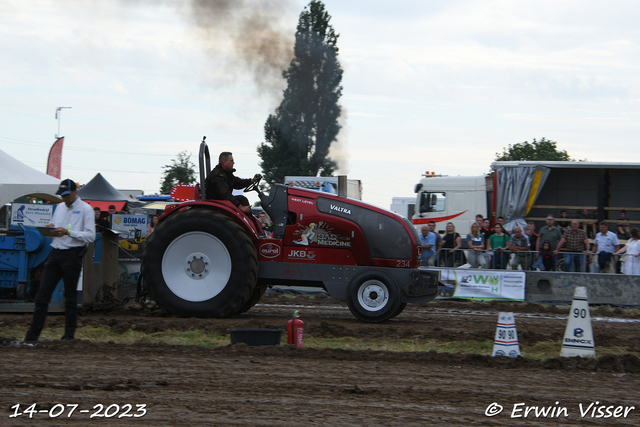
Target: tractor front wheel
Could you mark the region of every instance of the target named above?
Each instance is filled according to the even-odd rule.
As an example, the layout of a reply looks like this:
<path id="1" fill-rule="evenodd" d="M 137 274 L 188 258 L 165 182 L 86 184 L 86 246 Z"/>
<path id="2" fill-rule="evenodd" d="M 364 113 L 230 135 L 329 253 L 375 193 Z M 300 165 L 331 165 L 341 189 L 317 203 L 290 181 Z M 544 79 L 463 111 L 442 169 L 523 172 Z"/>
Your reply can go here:
<path id="1" fill-rule="evenodd" d="M 369 271 L 361 274 L 353 279 L 349 285 L 347 291 L 347 303 L 350 310 L 353 315 L 364 322 L 375 323 L 382 322 L 395 316 L 401 312 L 400 308 L 401 304 L 398 286 L 393 278 L 385 272 L 379 271 Z"/>
<path id="2" fill-rule="evenodd" d="M 401 303 L 397 311 L 392 317 L 396 317 L 397 316 L 403 312 L 407 305 L 407 303 Z"/>

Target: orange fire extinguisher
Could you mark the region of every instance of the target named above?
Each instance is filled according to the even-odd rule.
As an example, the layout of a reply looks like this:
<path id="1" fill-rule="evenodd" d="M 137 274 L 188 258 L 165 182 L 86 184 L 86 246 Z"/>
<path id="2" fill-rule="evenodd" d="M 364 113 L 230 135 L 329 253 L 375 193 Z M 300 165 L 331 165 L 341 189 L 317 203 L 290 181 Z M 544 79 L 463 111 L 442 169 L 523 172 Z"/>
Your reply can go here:
<path id="1" fill-rule="evenodd" d="M 304 324 L 302 320 L 299 319 L 300 316 L 297 310 L 293 313 L 292 319 L 288 321 L 287 328 L 288 340 L 288 344 L 294 344 L 298 347 L 303 347 L 303 328 Z"/>

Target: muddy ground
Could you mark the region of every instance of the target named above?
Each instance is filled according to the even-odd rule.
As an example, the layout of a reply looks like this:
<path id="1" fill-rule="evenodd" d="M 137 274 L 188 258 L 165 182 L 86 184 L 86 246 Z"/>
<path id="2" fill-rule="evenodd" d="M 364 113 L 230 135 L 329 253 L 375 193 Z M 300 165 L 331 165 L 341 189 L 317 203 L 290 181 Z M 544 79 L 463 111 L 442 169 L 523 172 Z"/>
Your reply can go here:
<path id="1" fill-rule="evenodd" d="M 31 346 L 18 345 L 6 337 L 1 342 L 0 394 L 2 425 L 213 425 L 217 426 L 346 425 L 396 426 L 420 425 L 640 425 L 640 359 L 632 355 L 612 356 L 599 353 L 596 359 L 556 358 L 542 362 L 526 358 L 494 358 L 471 354 L 411 353 L 302 348 L 287 346 L 251 347 L 241 344 L 212 348 L 156 344 L 124 345 L 83 341 L 50 341 Z M 305 322 L 305 335 L 316 337 L 351 337 L 374 341 L 415 340 L 493 340 L 499 311 L 514 311 L 519 341 L 523 344 L 552 341 L 559 342 L 564 334 L 569 308 L 528 304 L 442 301 L 410 306 L 396 318 L 381 324 L 365 324 L 353 318 L 344 303 L 324 297 L 301 297 L 291 298 L 268 294 L 250 312 L 227 319 L 178 319 L 133 304 L 106 311 L 84 311 L 79 326 L 107 326 L 120 333 L 130 329 L 149 332 L 199 329 L 226 334 L 229 328 L 283 328 L 294 309 L 299 309 Z M 596 347 L 620 347 L 629 352 L 640 352 L 640 314 L 635 310 L 590 308 Z M 29 325 L 30 315 L 0 314 L 0 328 Z M 63 326 L 63 316 L 49 316 L 47 326 Z M 546 416 L 533 410 L 525 417 L 526 408 L 549 409 Z M 33 403 L 39 404 L 31 419 L 25 410 Z M 485 414 L 503 407 L 502 413 L 490 417 Z M 78 405 L 69 418 L 72 405 Z"/>

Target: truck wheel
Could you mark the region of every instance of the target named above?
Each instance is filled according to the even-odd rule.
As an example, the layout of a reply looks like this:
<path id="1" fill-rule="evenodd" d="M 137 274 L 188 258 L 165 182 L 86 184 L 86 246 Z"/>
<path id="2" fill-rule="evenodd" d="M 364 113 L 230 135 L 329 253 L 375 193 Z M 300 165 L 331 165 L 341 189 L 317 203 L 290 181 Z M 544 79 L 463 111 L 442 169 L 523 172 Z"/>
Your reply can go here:
<path id="1" fill-rule="evenodd" d="M 399 314 L 400 302 L 399 289 L 394 279 L 386 273 L 379 271 L 370 271 L 357 276 L 350 283 L 347 290 L 347 304 L 352 314 L 359 319 L 365 322 L 373 323 L 382 322 L 391 318 Z"/>
<path id="2" fill-rule="evenodd" d="M 141 268 L 152 297 L 161 308 L 172 314 L 183 317 L 227 317 L 239 310 L 250 297 L 257 280 L 258 261 L 255 248 L 251 240 L 241 227 L 231 219 L 223 215 L 212 211 L 200 209 L 193 209 L 174 214 L 161 223 L 147 241 Z"/>

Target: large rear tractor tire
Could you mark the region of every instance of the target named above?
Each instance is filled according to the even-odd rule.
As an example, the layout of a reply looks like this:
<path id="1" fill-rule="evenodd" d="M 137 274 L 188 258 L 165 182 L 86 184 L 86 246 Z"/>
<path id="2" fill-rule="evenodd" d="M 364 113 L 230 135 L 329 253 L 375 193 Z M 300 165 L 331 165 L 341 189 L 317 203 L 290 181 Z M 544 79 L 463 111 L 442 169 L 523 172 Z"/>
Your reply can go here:
<path id="1" fill-rule="evenodd" d="M 267 286 L 261 286 L 258 284 L 254 289 L 249 299 L 241 308 L 236 314 L 241 314 L 246 312 L 256 305 L 259 301 L 263 294 L 266 292 Z"/>
<path id="2" fill-rule="evenodd" d="M 381 271 L 367 271 L 354 278 L 349 285 L 347 291 L 347 304 L 352 314 L 357 318 L 365 322 L 372 323 L 377 323 L 385 321 L 401 313 L 400 291 L 394 279 L 386 273 Z"/>
<path id="3" fill-rule="evenodd" d="M 229 316 L 241 309 L 251 296 L 256 283 L 258 266 L 256 250 L 250 238 L 240 226 L 231 219 L 219 213 L 202 209 L 192 209 L 174 214 L 159 224 L 147 242 L 142 260 L 141 271 L 152 297 L 161 308 L 170 313 L 182 317 L 220 318 Z"/>

